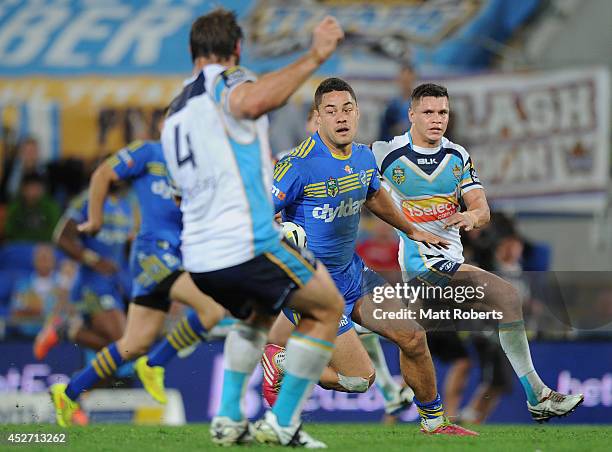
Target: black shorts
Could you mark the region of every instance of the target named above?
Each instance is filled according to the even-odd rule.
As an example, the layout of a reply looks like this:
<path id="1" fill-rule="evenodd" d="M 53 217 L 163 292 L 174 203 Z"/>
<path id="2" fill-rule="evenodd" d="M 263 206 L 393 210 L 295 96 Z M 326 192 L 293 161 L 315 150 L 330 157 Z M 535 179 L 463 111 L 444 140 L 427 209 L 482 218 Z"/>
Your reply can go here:
<path id="1" fill-rule="evenodd" d="M 481 335 L 473 335 L 472 342 L 479 357 L 481 372 L 481 381 L 505 393 L 511 393 L 514 377 L 514 372 L 503 350 L 497 341 Z"/>
<path id="2" fill-rule="evenodd" d="M 192 278 L 197 287 L 227 309 L 236 318 L 245 319 L 255 310 L 261 313 L 272 315 L 278 314 L 290 298 L 291 294 L 309 281 L 315 272 L 316 261 L 310 251 L 297 249 L 283 239 L 273 249 L 239 265 L 219 270 L 202 273 L 191 273 Z"/>
<path id="3" fill-rule="evenodd" d="M 162 311 L 167 313 L 170 308 L 171 301 L 169 296 L 171 287 L 178 278 L 183 272 L 183 270 L 176 270 L 155 286 L 155 288 L 150 293 L 133 298 L 131 302 L 135 304 L 153 309 Z"/>
<path id="4" fill-rule="evenodd" d="M 464 343 L 460 338 L 456 331 L 438 331 L 436 332 L 427 332 L 427 339 L 430 353 L 435 356 L 443 362 L 449 363 L 462 358 L 468 358 L 469 355 Z"/>

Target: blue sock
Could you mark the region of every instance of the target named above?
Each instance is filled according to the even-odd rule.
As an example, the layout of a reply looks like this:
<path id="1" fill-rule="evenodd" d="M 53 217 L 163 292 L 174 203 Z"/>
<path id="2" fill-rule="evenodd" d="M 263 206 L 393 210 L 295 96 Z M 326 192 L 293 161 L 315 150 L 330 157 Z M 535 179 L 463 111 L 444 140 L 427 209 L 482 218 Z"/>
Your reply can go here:
<path id="1" fill-rule="evenodd" d="M 444 418 L 444 410 L 442 402 L 439 394 L 438 393 L 433 401 L 424 403 L 419 401 L 415 396 L 413 400 L 417 407 L 417 410 L 420 416 L 422 421 L 429 425 L 434 424 L 434 427 L 443 422 Z"/>
<path id="2" fill-rule="evenodd" d="M 192 345 L 203 338 L 207 331 L 201 323 L 195 311 L 191 311 L 187 316 L 183 318 L 158 346 L 149 354 L 149 358 L 147 364 L 150 366 L 160 366 L 165 367 L 168 362 L 175 357 L 178 351 Z"/>
<path id="3" fill-rule="evenodd" d="M 521 384 L 522 385 L 528 400 L 531 405 L 537 405 L 539 402 L 538 398 L 535 393 L 528 379 L 527 375 L 523 376 L 522 375 L 519 379 Z"/>
<path id="4" fill-rule="evenodd" d="M 75 400 L 79 397 L 80 393 L 90 388 L 99 381 L 113 375 L 117 369 L 123 362 L 123 360 L 117 349 L 116 343 L 113 343 L 96 354 L 95 358 L 82 370 L 72 378 L 66 389 L 66 394 L 71 400 Z"/>
<path id="5" fill-rule="evenodd" d="M 282 390 L 279 394 L 277 400 L 274 404 L 272 411 L 276 415 L 279 425 L 285 427 L 291 425 L 294 414 L 295 407 L 304 396 L 309 394 L 309 389 L 314 382 L 308 379 L 297 377 L 291 374 L 284 375 L 282 383 Z"/>
<path id="6" fill-rule="evenodd" d="M 224 371 L 224 376 L 222 394 L 220 408 L 217 415 L 227 417 L 237 422 L 242 420 L 241 400 L 248 381 L 249 374 L 226 369 Z"/>

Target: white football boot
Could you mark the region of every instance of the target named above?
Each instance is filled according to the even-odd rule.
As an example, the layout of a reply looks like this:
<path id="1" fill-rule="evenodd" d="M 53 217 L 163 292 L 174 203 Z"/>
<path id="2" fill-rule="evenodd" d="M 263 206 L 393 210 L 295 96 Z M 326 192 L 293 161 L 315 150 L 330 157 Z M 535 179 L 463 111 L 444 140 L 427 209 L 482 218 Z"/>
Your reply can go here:
<path id="1" fill-rule="evenodd" d="M 281 427 L 278 423 L 275 414 L 268 410 L 262 419 L 254 423 L 253 428 L 253 434 L 256 441 L 260 443 L 269 444 L 278 444 L 291 447 L 303 447 L 309 449 L 314 449 L 327 448 L 326 444 L 313 438 L 301 429 L 302 424 L 286 427 Z"/>
<path id="2" fill-rule="evenodd" d="M 223 446 L 227 446 L 252 442 L 253 438 L 251 434 L 249 422 L 246 420 L 236 422 L 227 417 L 216 416 L 212 420 L 210 428 L 211 439 L 213 443 Z"/>
<path id="3" fill-rule="evenodd" d="M 531 405 L 528 401 L 527 404 L 528 409 L 534 420 L 541 423 L 549 421 L 552 417 L 562 417 L 567 415 L 574 411 L 584 400 L 584 394 L 570 395 L 562 394 L 547 388 L 548 393 L 537 405 Z"/>

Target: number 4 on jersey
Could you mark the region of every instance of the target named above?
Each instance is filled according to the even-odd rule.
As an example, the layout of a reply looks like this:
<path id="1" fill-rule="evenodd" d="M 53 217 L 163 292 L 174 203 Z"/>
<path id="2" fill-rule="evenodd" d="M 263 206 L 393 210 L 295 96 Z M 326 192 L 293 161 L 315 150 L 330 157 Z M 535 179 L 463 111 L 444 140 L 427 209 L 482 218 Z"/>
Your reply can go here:
<path id="1" fill-rule="evenodd" d="M 180 167 L 189 162 L 190 162 L 195 169 L 196 165 L 194 155 L 191 145 L 190 140 L 189 133 L 185 136 L 187 144 L 187 152 L 186 156 L 182 157 L 180 147 L 180 140 L 179 125 L 175 125 L 175 146 L 177 163 L 179 167 Z"/>

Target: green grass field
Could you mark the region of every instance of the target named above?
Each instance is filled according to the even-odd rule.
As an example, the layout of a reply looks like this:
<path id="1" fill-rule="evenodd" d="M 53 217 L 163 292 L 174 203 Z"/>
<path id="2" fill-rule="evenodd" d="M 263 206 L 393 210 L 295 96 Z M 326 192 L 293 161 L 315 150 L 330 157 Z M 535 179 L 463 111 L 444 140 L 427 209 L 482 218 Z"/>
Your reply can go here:
<path id="1" fill-rule="evenodd" d="M 472 451 L 531 451 L 535 452 L 580 451 L 612 451 L 612 426 L 497 425 L 481 426 L 477 428 L 481 435 L 476 438 L 431 437 L 420 434 L 415 424 L 402 424 L 394 426 L 386 426 L 374 424 L 308 424 L 307 431 L 328 444 L 330 450 L 345 451 L 387 452 L 412 450 L 425 451 L 461 450 Z M 12 426 L 4 425 L 0 426 L 1 437 L 0 450 L 14 450 L 6 447 L 6 438 L 10 432 L 68 432 L 68 445 L 39 445 L 15 446 L 17 450 L 50 450 L 107 451 L 175 451 L 179 452 L 213 450 L 219 451 L 269 449 L 270 446 L 247 446 L 227 448 L 219 448 L 210 442 L 207 424 L 193 424 L 182 427 L 157 427 L 122 425 L 99 425 L 61 430 L 54 426 Z"/>

